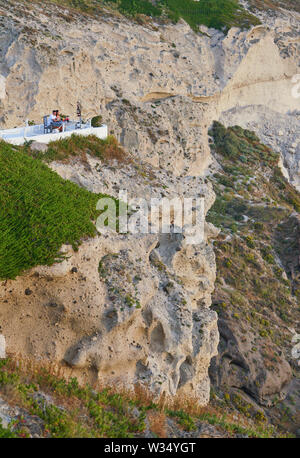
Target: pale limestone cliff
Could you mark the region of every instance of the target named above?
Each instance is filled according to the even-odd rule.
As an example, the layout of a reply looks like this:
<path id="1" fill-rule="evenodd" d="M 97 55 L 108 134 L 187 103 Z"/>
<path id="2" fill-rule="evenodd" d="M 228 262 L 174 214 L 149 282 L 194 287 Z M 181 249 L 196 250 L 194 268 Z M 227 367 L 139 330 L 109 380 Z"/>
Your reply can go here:
<path id="1" fill-rule="evenodd" d="M 101 113 L 111 129 L 126 147 L 156 166 L 161 166 L 177 174 L 202 174 L 210 162 L 206 128 L 223 112 L 235 108 L 254 106 L 259 115 L 259 106 L 268 107 L 284 115 L 299 109 L 299 100 L 292 95 L 292 77 L 299 72 L 299 15 L 283 11 L 276 17 L 263 16 L 263 24 L 245 32 L 232 28 L 227 35 L 202 27 L 204 34 L 196 35 L 185 22 L 157 28 L 138 26 L 118 17 L 102 17 L 97 20 L 75 14 L 67 21 L 65 11 L 50 4 L 46 8 L 39 6 L 28 6 L 14 1 L 6 3 L 1 10 L 0 23 L 1 31 L 0 72 L 2 84 L 1 111 L 0 123 L 4 126 L 21 125 L 27 118 L 41 123 L 41 116 L 56 107 L 72 116 L 75 112 L 77 99 L 81 101 L 85 118 Z"/>
<path id="2" fill-rule="evenodd" d="M 41 359 L 49 359 L 58 363 L 68 363 L 80 378 L 92 380 L 95 376 L 105 385 L 113 383 L 131 389 L 137 383 L 144 383 L 157 395 L 175 395 L 178 390 L 192 396 L 196 396 L 200 404 L 207 404 L 209 397 L 209 385 L 208 370 L 211 358 L 217 354 L 218 334 L 216 313 L 209 310 L 215 278 L 215 259 L 212 247 L 207 240 L 213 233 L 211 227 L 206 225 L 206 242 L 199 245 L 187 245 L 184 236 L 180 234 L 168 235 L 125 235 L 109 233 L 84 242 L 77 253 L 69 247 L 63 247 L 67 254 L 67 260 L 51 267 L 38 267 L 13 281 L 7 281 L 0 291 L 2 307 L 0 313 L 1 327 L 6 337 L 9 351 Z M 146 195 L 151 191 L 157 197 L 164 195 L 171 197 L 179 193 L 175 182 L 163 172 L 157 174 L 155 187 L 131 166 L 124 166 L 121 170 L 114 172 L 113 167 L 101 165 L 96 159 L 88 158 L 88 163 L 56 164 L 51 165 L 60 175 L 88 188 L 94 192 L 108 192 L 116 196 L 115 183 L 126 183 L 131 176 L 129 196 Z M 188 177 L 180 182 L 182 195 L 206 195 L 206 210 L 210 207 L 214 199 L 213 191 L 199 178 L 192 179 Z"/>
<path id="3" fill-rule="evenodd" d="M 249 31 L 230 30 L 226 37 L 220 32 L 203 28 L 204 34 L 198 36 L 184 23 L 160 27 L 135 25 L 119 17 L 102 17 L 97 20 L 75 14 L 67 21 L 65 11 L 52 6 L 25 7 L 17 2 L 8 2 L 0 8 L 0 74 L 2 85 L 0 93 L 0 121 L 2 126 L 16 127 L 27 119 L 40 122 L 42 115 L 57 107 L 66 114 L 74 115 L 78 99 L 82 102 L 84 118 L 101 113 L 110 130 L 131 154 L 153 166 L 158 185 L 139 176 L 134 168 L 105 167 L 89 158 L 89 168 L 77 162 L 69 165 L 51 164 L 59 174 L 94 192 L 106 192 L 116 196 L 119 189 L 128 189 L 132 196 L 204 196 L 207 211 L 215 199 L 211 188 L 201 177 L 207 175 L 211 160 L 207 131 L 213 119 L 225 118 L 227 123 L 247 124 L 249 108 L 260 121 L 266 111 L 273 110 L 272 123 L 281 115 L 285 120 L 294 119 L 300 101 L 292 96 L 292 76 L 299 72 L 299 22 L 297 16 L 282 12 L 279 17 Z M 80 378 L 98 377 L 105 383 L 118 383 L 132 386 L 136 382 L 147 382 L 156 394 L 173 395 L 179 390 L 197 397 L 201 404 L 207 403 L 209 396 L 208 367 L 217 350 L 218 336 L 216 314 L 209 309 L 215 276 L 214 254 L 209 240 L 214 230 L 207 225 L 207 241 L 200 246 L 186 247 L 183 239 L 151 236 L 100 236 L 83 244 L 77 253 L 71 251 L 69 261 L 51 268 L 38 268 L 12 282 L 2 283 L 0 320 L 8 351 L 49 359 L 57 363 L 67 362 Z M 126 297 L 134 298 L 135 306 L 126 307 Z M 282 151 L 284 164 L 289 168 L 289 157 Z M 267 135 L 268 126 L 258 129 L 261 136 Z"/>

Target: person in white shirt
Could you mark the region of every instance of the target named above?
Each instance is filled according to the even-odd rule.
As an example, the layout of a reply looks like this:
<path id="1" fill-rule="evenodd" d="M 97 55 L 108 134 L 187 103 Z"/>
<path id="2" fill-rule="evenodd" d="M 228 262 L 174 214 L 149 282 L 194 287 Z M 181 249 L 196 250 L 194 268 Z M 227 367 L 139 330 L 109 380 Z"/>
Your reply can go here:
<path id="1" fill-rule="evenodd" d="M 54 129 L 59 129 L 60 132 L 62 132 L 63 128 L 63 124 L 61 119 L 59 115 L 59 110 L 53 110 L 52 114 L 50 116 L 50 123 Z"/>

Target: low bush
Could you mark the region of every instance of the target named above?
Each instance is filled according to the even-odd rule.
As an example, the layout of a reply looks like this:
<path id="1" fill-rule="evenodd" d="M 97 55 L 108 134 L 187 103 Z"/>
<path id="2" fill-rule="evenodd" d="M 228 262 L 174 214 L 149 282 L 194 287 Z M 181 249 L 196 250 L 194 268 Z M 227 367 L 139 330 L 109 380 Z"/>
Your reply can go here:
<path id="1" fill-rule="evenodd" d="M 87 153 L 91 156 L 96 157 L 105 162 L 107 162 L 115 160 L 119 162 L 130 162 L 130 157 L 127 155 L 114 136 L 108 136 L 105 140 L 100 139 L 94 135 L 84 136 L 73 134 L 71 137 L 58 140 L 49 143 L 49 147 L 47 153 L 41 154 L 29 153 L 32 155 L 48 162 L 53 161 L 64 161 L 66 162 L 73 158 L 78 157 L 85 161 Z"/>
<path id="2" fill-rule="evenodd" d="M 100 115 L 93 117 L 91 120 L 91 126 L 94 127 L 100 127 L 102 125 L 103 119 L 101 115 Z"/>

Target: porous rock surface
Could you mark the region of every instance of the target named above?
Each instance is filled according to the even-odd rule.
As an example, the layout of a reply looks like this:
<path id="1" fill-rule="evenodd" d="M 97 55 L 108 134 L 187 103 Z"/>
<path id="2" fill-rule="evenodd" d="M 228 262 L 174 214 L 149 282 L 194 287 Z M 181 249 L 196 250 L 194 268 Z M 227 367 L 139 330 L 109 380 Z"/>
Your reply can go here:
<path id="1" fill-rule="evenodd" d="M 41 117 L 56 107 L 73 117 L 78 99 L 82 104 L 85 119 L 101 113 L 110 130 L 127 150 L 153 168 L 155 180 L 139 175 L 135 167 L 105 166 L 88 157 L 88 164 L 52 164 L 52 168 L 62 176 L 94 192 L 104 192 L 117 196 L 118 189 L 127 189 L 132 196 L 204 196 L 206 212 L 215 200 L 212 189 L 202 177 L 207 175 L 211 160 L 207 131 L 213 119 L 253 127 L 256 121 L 258 134 L 264 139 L 273 131 L 271 142 L 280 146 L 282 161 L 292 182 L 298 184 L 298 145 L 292 147 L 296 154 L 288 152 L 290 135 L 279 140 L 278 120 L 282 118 L 292 131 L 293 143 L 296 143 L 299 102 L 292 94 L 292 77 L 299 72 L 299 15 L 283 11 L 272 17 L 262 16 L 263 24 L 247 32 L 232 28 L 226 36 L 220 31 L 202 28 L 203 33 L 197 35 L 182 21 L 176 25 L 154 26 L 138 26 L 120 17 L 107 15 L 96 19 L 47 4 L 27 4 L 10 0 L 0 2 L 0 127 L 15 127 L 27 119 L 41 122 Z M 146 382 L 156 394 L 172 395 L 180 391 L 196 396 L 202 405 L 209 400 L 208 367 L 218 345 L 217 316 L 209 309 L 215 276 L 215 261 L 210 238 L 216 234 L 214 228 L 206 224 L 206 241 L 199 246 L 186 246 L 184 236 L 130 235 L 103 234 L 84 242 L 76 253 L 67 246 L 68 260 L 51 267 L 39 267 L 14 280 L 1 285 L 0 296 L 1 300 L 0 321 L 10 351 L 69 365 L 81 379 L 96 377 L 107 383 L 119 383 L 131 387 L 136 382 Z"/>
<path id="2" fill-rule="evenodd" d="M 201 245 L 188 245 L 183 234 L 128 234 L 104 233 L 83 243 L 77 253 L 67 246 L 62 248 L 67 254 L 67 259 L 51 267 L 38 267 L 13 281 L 8 281 L 1 288 L 1 324 L 11 351 L 53 361 L 67 363 L 81 380 L 99 378 L 104 385 L 111 384 L 132 388 L 135 383 L 144 383 L 157 395 L 174 395 L 179 391 L 196 396 L 200 404 L 207 404 L 209 397 L 208 369 L 211 359 L 217 352 L 218 341 L 217 314 L 209 309 L 215 278 L 215 259 L 212 247 L 208 240 L 214 233 L 214 228 L 207 224 L 205 232 L 206 239 Z M 145 195 L 153 188 L 158 198 L 162 193 L 172 197 L 178 193 L 171 180 L 164 172 L 156 177 L 156 187 L 147 186 L 147 179 L 129 165 L 122 168 L 100 165 L 98 160 L 88 157 L 88 166 L 80 162 L 68 164 L 53 163 L 52 167 L 62 176 L 87 187 L 94 192 L 109 192 L 117 197 L 114 182 L 122 183 L 132 173 L 132 186 L 128 196 Z M 193 191 L 195 195 L 206 195 L 206 209 L 210 207 L 214 199 L 214 193 L 201 177 L 192 179 L 188 177 L 181 182 L 182 196 Z M 165 184 L 163 189 L 160 180 Z"/>
<path id="3" fill-rule="evenodd" d="M 299 99 L 293 97 L 293 78 L 299 71 L 299 14 L 281 11 L 276 17 L 266 15 L 262 18 L 263 24 L 245 32 L 233 27 L 225 37 L 222 32 L 202 27 L 202 34 L 196 35 L 183 20 L 176 25 L 154 26 L 138 26 L 123 18 L 104 15 L 96 19 L 51 5 L 25 4 L 15 0 L 1 1 L 0 32 L 1 46 L 0 57 L 1 93 L 0 106 L 1 112 L 0 125 L 11 127 L 24 123 L 26 118 L 38 122 L 55 107 L 72 117 L 75 113 L 77 100 L 81 102 L 85 119 L 100 113 L 110 129 L 130 151 L 154 165 L 162 167 L 177 175 L 200 175 L 210 163 L 207 130 L 213 119 L 217 119 L 221 113 L 237 107 L 264 106 L 283 114 L 299 110 Z"/>

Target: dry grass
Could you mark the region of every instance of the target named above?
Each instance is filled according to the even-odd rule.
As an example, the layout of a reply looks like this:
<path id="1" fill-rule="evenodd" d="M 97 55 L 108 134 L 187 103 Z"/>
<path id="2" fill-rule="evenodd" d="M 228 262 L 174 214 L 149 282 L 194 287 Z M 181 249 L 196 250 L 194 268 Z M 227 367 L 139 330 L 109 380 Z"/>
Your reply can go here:
<path id="1" fill-rule="evenodd" d="M 224 403 L 213 402 L 207 407 L 198 407 L 196 398 L 181 394 L 172 399 L 167 399 L 163 396 L 154 400 L 153 394 L 146 387 L 136 386 L 134 391 L 109 386 L 105 387 L 96 382 L 94 386 L 77 383 L 77 379 L 71 376 L 70 371 L 67 378 L 64 368 L 48 361 L 37 361 L 10 355 L 10 358 L 0 372 L 2 374 L 1 395 L 11 405 L 22 407 L 33 414 L 40 416 L 45 423 L 44 435 L 54 437 L 133 437 L 145 433 L 146 427 L 144 420 L 148 421 L 150 431 L 156 436 L 160 438 L 168 437 L 168 418 L 174 422 L 180 430 L 187 432 L 196 431 L 199 426 L 199 422 L 212 425 L 225 437 L 235 437 L 237 433 L 244 434 L 249 437 L 277 437 L 278 433 L 270 426 L 258 424 L 242 415 L 238 415 Z M 52 400 L 48 417 L 43 414 L 32 397 L 33 393 L 39 391 L 48 394 Z M 134 406 L 139 410 L 139 418 L 131 413 Z"/>
<path id="2" fill-rule="evenodd" d="M 127 164 L 132 161 L 131 157 L 124 150 L 114 136 L 109 136 L 104 141 L 94 135 L 84 136 L 73 134 L 71 137 L 50 142 L 47 152 L 42 155 L 40 153 L 36 154 L 33 152 L 29 153 L 35 157 L 38 156 L 47 162 L 56 161 L 68 163 L 71 160 L 75 158 L 80 158 L 83 162 L 87 162 L 87 154 L 91 156 L 99 158 L 102 161 L 106 163 L 111 163 L 115 161 L 118 163 Z"/>
<path id="3" fill-rule="evenodd" d="M 153 410 L 155 411 L 150 411 L 147 416 L 149 424 L 150 431 L 160 438 L 166 438 L 167 436 L 166 423 L 166 416 L 165 412 Z"/>

